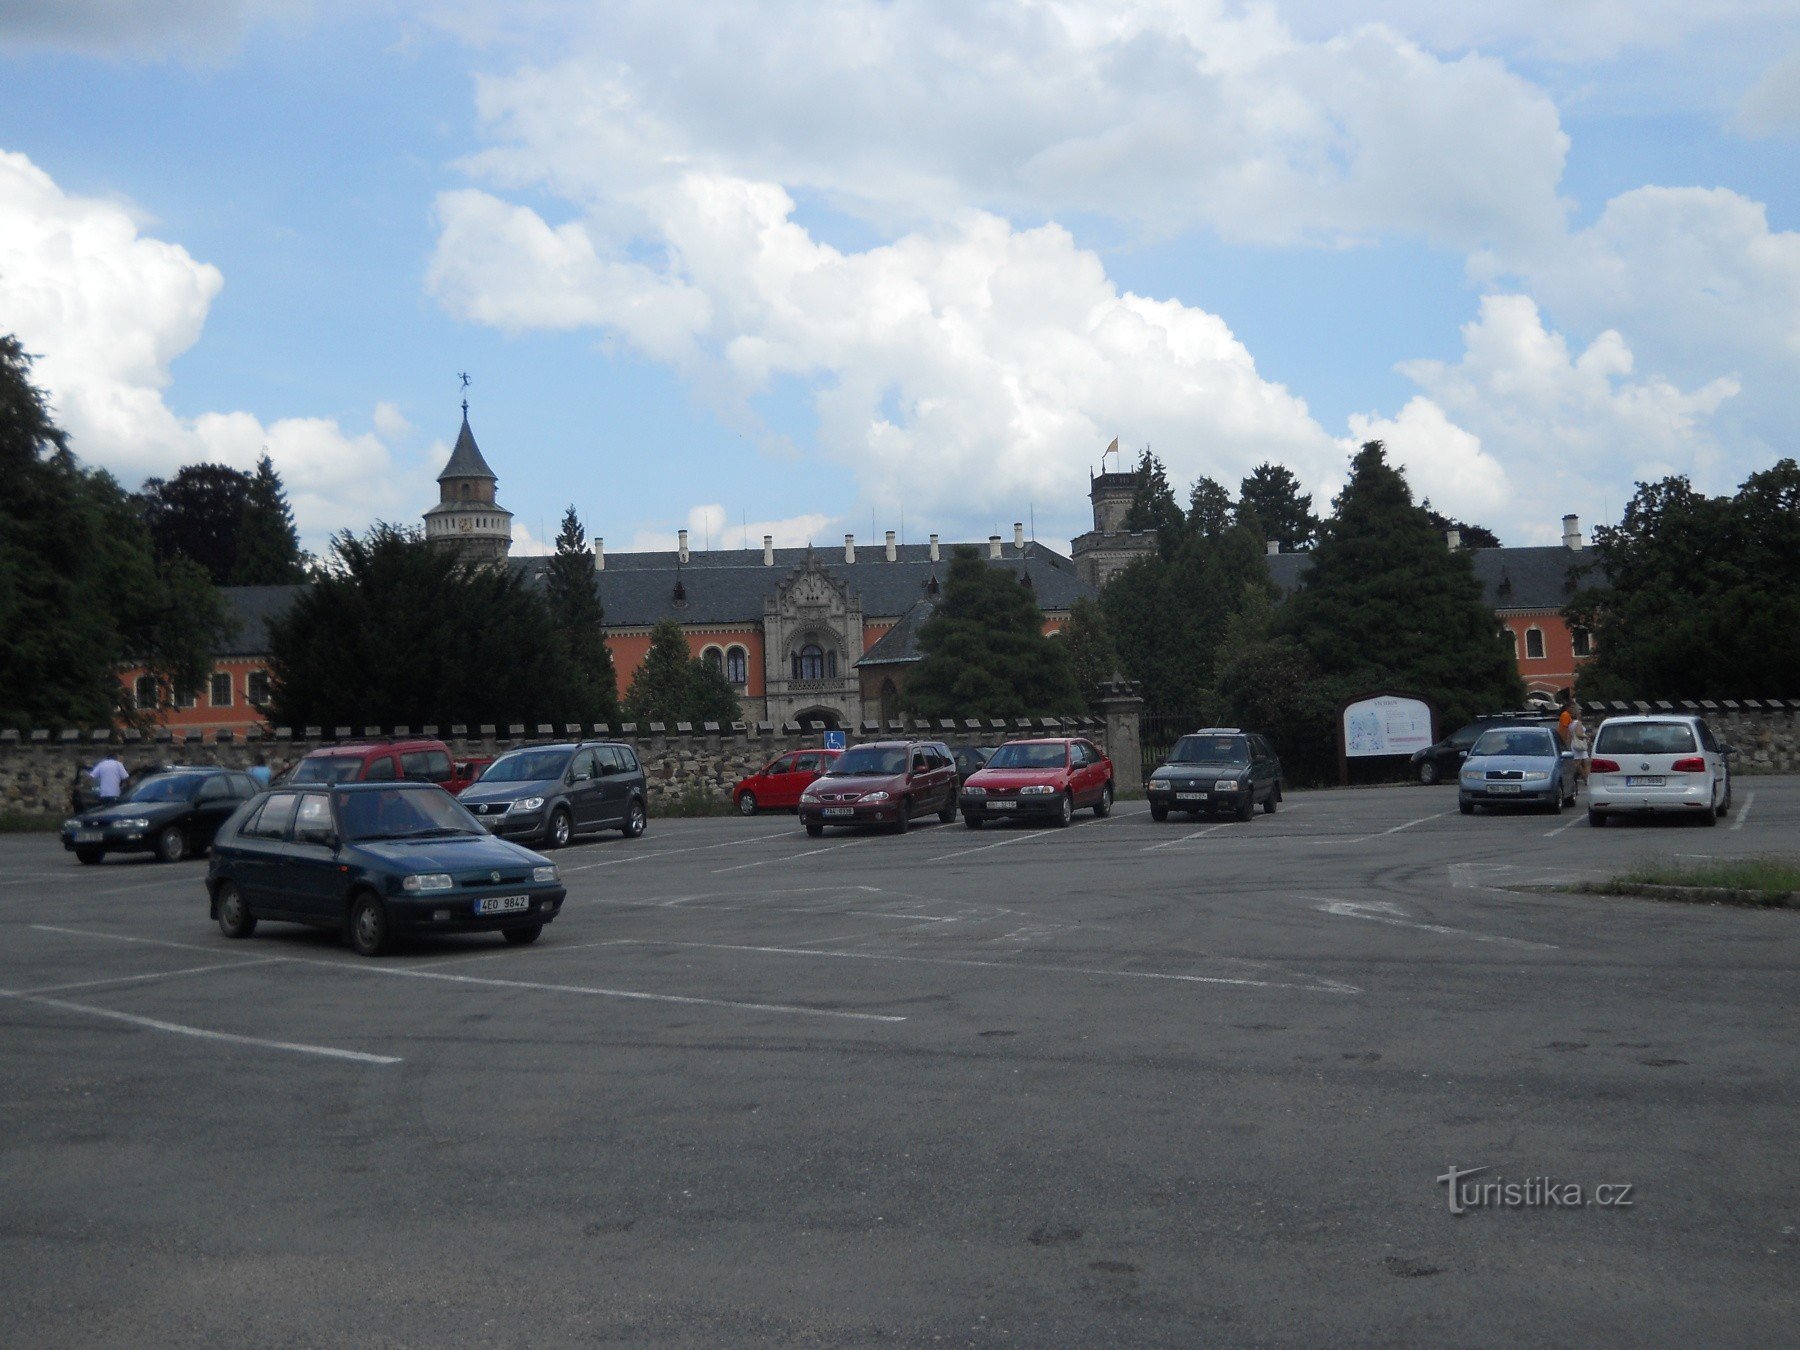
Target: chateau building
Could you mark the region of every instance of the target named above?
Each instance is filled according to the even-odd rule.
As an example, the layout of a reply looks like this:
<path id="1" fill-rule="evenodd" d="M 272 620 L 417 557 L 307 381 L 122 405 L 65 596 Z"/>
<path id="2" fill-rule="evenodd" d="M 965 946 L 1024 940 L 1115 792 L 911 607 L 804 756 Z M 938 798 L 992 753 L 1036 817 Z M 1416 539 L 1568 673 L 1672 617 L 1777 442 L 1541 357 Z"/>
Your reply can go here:
<path id="1" fill-rule="evenodd" d="M 607 554 L 603 539 L 594 540 L 597 588 L 622 696 L 648 651 L 652 626 L 671 618 L 683 628 L 692 654 L 717 666 L 736 691 L 744 721 L 815 720 L 838 726 L 899 715 L 908 674 L 919 659 L 918 633 L 940 596 L 953 544 L 900 544 L 891 530 L 872 547 L 846 533 L 842 549 L 779 548 L 765 535 L 761 549 L 692 551 L 684 529 L 674 550 Z M 1553 692 L 1571 685 L 1589 648 L 1585 634 L 1571 632 L 1559 612 L 1573 594 L 1581 537 L 1575 517 L 1567 517 L 1563 547 L 1477 549 L 1470 556 L 1499 623 L 1512 635 L 1521 674 L 1532 691 Z M 1156 550 L 1155 534 L 1123 528 L 1137 482 L 1135 473 L 1102 473 L 1089 479 L 1094 528 L 1073 540 L 1068 556 L 1028 539 L 1018 523 L 1008 544 L 997 534 L 974 546 L 987 566 L 1014 573 L 1035 595 L 1047 634 L 1060 631 L 1077 599 L 1091 596 L 1129 563 Z M 162 721 L 178 731 L 238 729 L 259 723 L 268 697 L 268 631 L 302 587 L 223 588 L 230 630 L 207 686 L 169 707 L 167 696 L 140 667 L 121 670 L 121 678 L 140 707 L 163 706 Z M 478 565 L 507 565 L 541 585 L 549 563 L 545 557 L 510 557 L 512 515 L 497 503 L 497 479 L 474 440 L 465 404 L 458 439 L 438 480 L 441 500 L 424 514 L 427 541 Z M 1270 576 L 1284 595 L 1302 585 L 1309 554 L 1269 552 Z"/>

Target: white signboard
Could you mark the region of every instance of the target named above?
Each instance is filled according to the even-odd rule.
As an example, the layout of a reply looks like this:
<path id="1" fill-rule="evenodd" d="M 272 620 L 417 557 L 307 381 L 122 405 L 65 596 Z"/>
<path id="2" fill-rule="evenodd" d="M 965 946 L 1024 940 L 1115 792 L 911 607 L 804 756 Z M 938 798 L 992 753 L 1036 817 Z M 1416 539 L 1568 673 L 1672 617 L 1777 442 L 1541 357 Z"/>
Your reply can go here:
<path id="1" fill-rule="evenodd" d="M 1421 700 L 1390 695 L 1384 695 L 1349 704 L 1343 709 L 1345 755 L 1350 758 L 1409 754 L 1432 744 L 1432 715 L 1429 706 Z"/>

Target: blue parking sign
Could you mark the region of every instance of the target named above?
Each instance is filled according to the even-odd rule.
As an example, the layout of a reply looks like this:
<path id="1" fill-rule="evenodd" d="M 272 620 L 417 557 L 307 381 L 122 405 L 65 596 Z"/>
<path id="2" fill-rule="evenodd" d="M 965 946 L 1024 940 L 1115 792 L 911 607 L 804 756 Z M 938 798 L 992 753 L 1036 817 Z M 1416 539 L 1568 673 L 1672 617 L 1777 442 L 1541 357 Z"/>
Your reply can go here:
<path id="1" fill-rule="evenodd" d="M 833 750 L 843 750 L 847 748 L 847 733 L 842 730 L 829 730 L 824 733 L 823 748 Z"/>

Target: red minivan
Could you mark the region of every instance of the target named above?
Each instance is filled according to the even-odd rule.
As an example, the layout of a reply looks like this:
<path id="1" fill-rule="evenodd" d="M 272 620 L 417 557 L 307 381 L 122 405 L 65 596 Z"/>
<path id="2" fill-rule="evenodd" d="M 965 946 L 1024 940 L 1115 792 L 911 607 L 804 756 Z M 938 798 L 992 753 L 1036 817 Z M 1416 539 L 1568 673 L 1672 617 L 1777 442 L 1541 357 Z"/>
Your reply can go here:
<path id="1" fill-rule="evenodd" d="M 1092 807 L 1097 817 L 1108 816 L 1114 801 L 1114 779 L 1112 763 L 1098 747 L 1082 738 L 1043 738 L 1008 742 L 997 749 L 982 769 L 969 776 L 961 788 L 959 807 L 968 828 L 978 828 L 989 819 L 1049 818 L 1062 827 L 1069 824 L 1076 809 Z"/>
<path id="2" fill-rule="evenodd" d="M 288 783 L 331 783 L 391 780 L 425 781 L 436 784 L 455 795 L 467 788 L 478 773 L 474 765 L 453 763 L 447 746 L 440 740 L 417 738 L 334 744 L 315 749 L 300 760 L 283 779 Z"/>
<path id="3" fill-rule="evenodd" d="M 758 771 L 741 779 L 733 788 L 733 799 L 737 809 L 742 815 L 754 815 L 758 810 L 796 808 L 803 790 L 828 769 L 842 752 L 834 749 L 815 749 L 790 752 L 777 757 Z"/>

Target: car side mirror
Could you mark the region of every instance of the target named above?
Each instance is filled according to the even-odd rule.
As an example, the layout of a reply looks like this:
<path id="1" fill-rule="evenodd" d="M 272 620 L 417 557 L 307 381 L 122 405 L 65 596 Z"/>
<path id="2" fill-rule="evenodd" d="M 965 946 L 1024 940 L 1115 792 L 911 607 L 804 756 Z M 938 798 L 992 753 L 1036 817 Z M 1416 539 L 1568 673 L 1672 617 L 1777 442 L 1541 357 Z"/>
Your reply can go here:
<path id="1" fill-rule="evenodd" d="M 1468 757 L 1469 751 L 1465 750 L 1459 750 L 1456 752 L 1459 759 L 1465 759 Z"/>
<path id="2" fill-rule="evenodd" d="M 1560 758 L 1565 759 L 1574 759 L 1574 751 L 1567 749 L 1560 752 Z"/>

